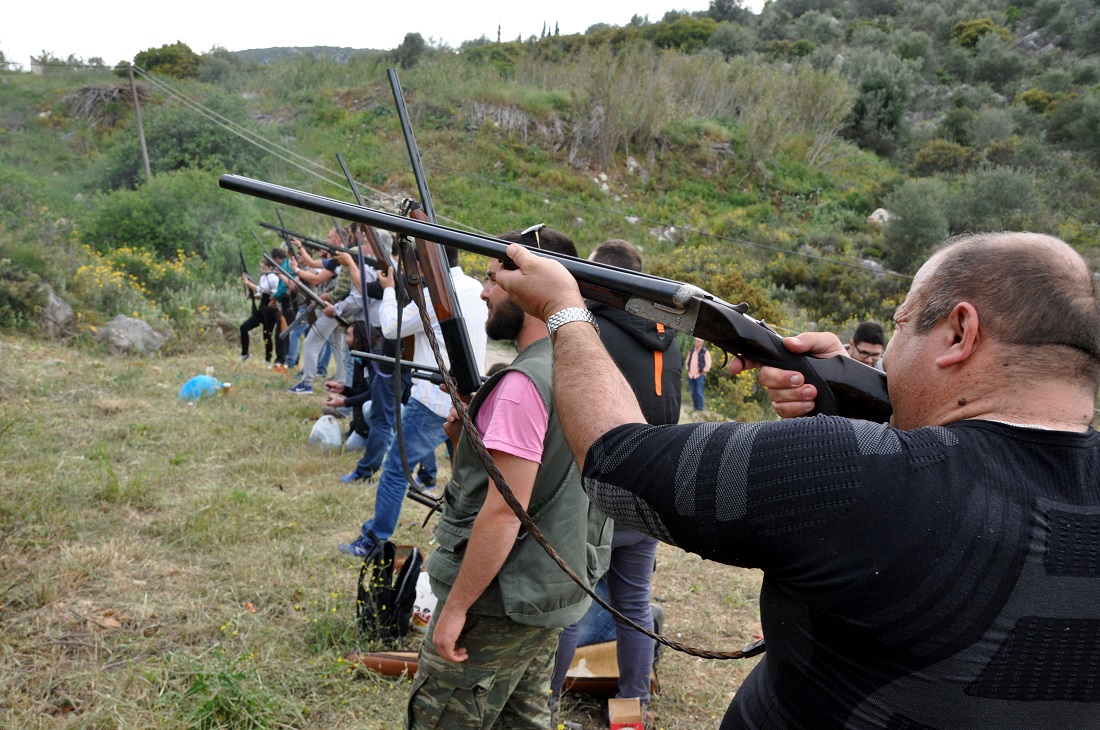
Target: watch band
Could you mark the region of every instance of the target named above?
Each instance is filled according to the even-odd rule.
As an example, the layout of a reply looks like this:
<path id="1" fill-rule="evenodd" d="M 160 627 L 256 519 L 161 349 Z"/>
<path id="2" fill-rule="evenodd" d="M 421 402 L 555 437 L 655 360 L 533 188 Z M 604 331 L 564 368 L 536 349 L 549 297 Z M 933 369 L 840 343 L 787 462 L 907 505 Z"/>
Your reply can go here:
<path id="1" fill-rule="evenodd" d="M 577 307 L 569 307 L 558 311 L 545 320 L 551 344 L 554 342 L 556 331 L 563 325 L 570 322 L 582 321 L 590 323 L 599 334 L 599 326 L 591 312 L 587 308 Z"/>

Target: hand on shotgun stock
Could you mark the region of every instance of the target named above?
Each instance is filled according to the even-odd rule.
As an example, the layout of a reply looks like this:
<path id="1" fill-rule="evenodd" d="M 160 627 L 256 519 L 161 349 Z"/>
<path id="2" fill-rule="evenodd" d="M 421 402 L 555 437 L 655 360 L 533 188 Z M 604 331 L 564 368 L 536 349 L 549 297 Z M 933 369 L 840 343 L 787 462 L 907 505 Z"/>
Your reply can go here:
<path id="1" fill-rule="evenodd" d="M 767 366 L 761 367 L 757 362 L 736 357 L 729 362 L 729 372 L 735 375 L 746 370 L 759 367 L 759 381 L 766 389 L 776 412 L 782 419 L 802 416 L 813 410 L 817 393 L 816 386 L 805 384 L 805 378 L 801 373 Z M 824 358 L 847 353 L 841 341 L 835 334 L 826 332 L 807 332 L 796 336 L 783 338 L 784 346 L 791 352 Z"/>

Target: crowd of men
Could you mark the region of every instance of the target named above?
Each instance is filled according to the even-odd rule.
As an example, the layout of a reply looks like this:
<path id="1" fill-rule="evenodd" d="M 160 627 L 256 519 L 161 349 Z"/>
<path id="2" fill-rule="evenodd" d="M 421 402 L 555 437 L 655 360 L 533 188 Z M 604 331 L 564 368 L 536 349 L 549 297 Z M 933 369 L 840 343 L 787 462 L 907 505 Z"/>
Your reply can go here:
<path id="1" fill-rule="evenodd" d="M 887 371 L 893 416 L 884 424 L 824 415 L 807 418 L 819 393 L 796 372 L 763 367 L 759 376 L 783 421 L 678 424 L 683 363 L 673 335 L 651 322 L 587 302 L 561 264 L 528 248 L 577 255 L 574 243 L 558 231 L 540 227 L 502 234 L 516 269 L 489 261 L 481 284 L 461 271 L 452 252 L 450 278 L 483 373 L 486 338 L 514 342 L 518 356 L 475 392 L 466 409 L 512 494 L 586 586 L 576 586 L 529 536 L 481 462 L 469 433 L 459 434 L 427 570 L 439 603 L 429 625 L 408 700 L 405 727 L 547 727 L 590 588 L 605 572 L 612 606 L 649 629 L 649 579 L 658 540 L 724 563 L 764 570 L 760 610 L 768 652 L 733 697 L 722 728 L 1100 727 L 1100 550 L 1100 441 L 1091 427 L 1100 372 L 1100 302 L 1094 277 L 1083 259 L 1056 237 L 1019 233 L 983 234 L 947 241 L 922 268 L 896 314 L 889 348 L 881 324 L 862 323 L 845 346 L 837 336 L 813 332 L 784 340 L 788 350 L 810 357 L 848 357 Z M 350 349 L 394 355 L 403 337 L 413 336 L 412 360 L 434 363 L 418 309 L 403 299 L 394 275 L 358 265 L 354 253 L 338 252 L 330 260 L 301 254 L 255 287 L 281 305 L 275 273 L 290 296 L 295 285 L 320 286 L 348 271 L 348 293 L 317 312 L 319 318 L 341 314 L 349 326 L 309 325 L 298 392 L 308 392 L 325 342 L 337 360 L 337 380 L 326 382 L 330 407 L 361 407 L 370 392 L 364 455 L 346 482 L 380 475 L 374 513 L 342 551 L 361 556 L 394 532 L 413 464 L 429 461 L 456 421 L 449 398 L 427 380 L 404 389 L 384 364 L 347 364 Z M 621 623 L 618 628 L 621 696 L 648 698 L 653 642 Z M 640 258 L 630 243 L 613 241 L 597 248 L 595 259 L 640 271 Z M 701 349 L 687 363 L 693 372 L 710 368 Z M 398 437 L 393 417 L 407 392 Z M 734 374 L 757 363 L 732 358 Z M 431 306 L 428 323 L 442 342 Z"/>

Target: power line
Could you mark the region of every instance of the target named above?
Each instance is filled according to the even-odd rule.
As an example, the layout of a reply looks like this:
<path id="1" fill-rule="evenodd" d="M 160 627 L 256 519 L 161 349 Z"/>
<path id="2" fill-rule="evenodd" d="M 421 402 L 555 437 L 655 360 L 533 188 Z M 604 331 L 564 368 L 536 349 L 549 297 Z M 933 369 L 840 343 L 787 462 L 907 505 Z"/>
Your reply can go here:
<path id="1" fill-rule="evenodd" d="M 152 74 L 134 65 L 135 71 L 154 86 L 210 121 L 243 140 L 273 155 L 304 172 L 343 190 L 344 182 L 336 178 L 337 172 L 284 146 L 272 141 L 224 116 L 189 96 L 163 79 Z M 391 200 L 397 197 L 387 192 L 356 181 L 357 187 L 368 190 L 380 197 Z M 484 233 L 445 216 L 439 218 L 478 233 Z M 332 179 L 324 174 L 333 175 Z"/>
<path id="2" fill-rule="evenodd" d="M 708 231 L 689 226 L 681 226 L 661 220 L 627 214 L 620 210 L 585 202 L 579 201 L 552 193 L 533 189 L 461 171 L 453 170 L 433 162 L 423 162 L 426 166 L 445 174 L 464 177 L 485 184 L 514 190 L 535 196 L 557 200 L 572 206 L 593 210 L 666 228 L 686 231 L 692 234 L 748 248 L 753 248 L 863 271 L 876 275 L 890 276 L 911 281 L 912 276 L 892 271 L 813 254 L 772 246 Z M 315 134 L 336 141 L 340 140 L 319 130 L 312 130 Z"/>
<path id="3" fill-rule="evenodd" d="M 485 184 L 497 186 L 537 196 L 554 199 L 570 205 L 672 229 L 681 229 L 693 234 L 747 248 L 752 248 L 863 271 L 873 274 L 908 279 L 913 277 L 896 272 L 818 255 L 755 242 L 650 218 L 629 215 L 620 210 L 574 200 L 549 192 L 536 190 L 460 171 L 451 170 L 438 164 L 426 163 L 431 167 L 446 174 L 461 176 Z M 164 80 L 134 65 L 134 70 L 153 85 L 232 134 L 299 169 L 342 190 L 344 184 L 336 179 L 335 171 L 234 122 L 187 95 Z M 355 181 L 358 187 L 369 190 L 377 196 L 391 200 L 398 196 Z M 464 229 L 487 235 L 474 227 L 441 215 L 441 219 Z M 335 140 L 334 136 L 313 130 L 320 136 Z"/>

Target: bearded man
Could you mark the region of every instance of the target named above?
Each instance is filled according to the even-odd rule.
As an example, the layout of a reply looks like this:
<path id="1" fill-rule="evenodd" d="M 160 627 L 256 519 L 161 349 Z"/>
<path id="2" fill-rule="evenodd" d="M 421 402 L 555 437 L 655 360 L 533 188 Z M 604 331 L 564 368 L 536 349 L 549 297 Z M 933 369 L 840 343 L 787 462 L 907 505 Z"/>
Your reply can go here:
<path id="1" fill-rule="evenodd" d="M 463 433 L 456 449 L 452 479 L 444 488 L 442 513 L 436 531 L 437 547 L 425 565 L 439 603 L 430 621 L 408 702 L 406 728 L 546 728 L 550 726 L 550 686 L 559 634 L 587 611 L 591 598 L 560 569 L 530 535 L 521 532 L 519 520 L 497 490 L 478 457 L 468 434 Z M 522 311 L 497 284 L 501 262 L 492 261 L 481 295 L 489 310 L 485 333 L 492 339 L 514 341 L 519 356 L 478 390 L 468 409 L 488 451 L 517 499 L 565 561 L 593 585 L 608 565 L 612 531 L 610 520 L 590 505 L 581 488 L 579 471 L 565 440 L 552 397 L 552 352 L 545 324 Z M 540 226 L 523 233 L 505 233 L 501 238 L 575 256 L 577 250 L 568 236 Z"/>

